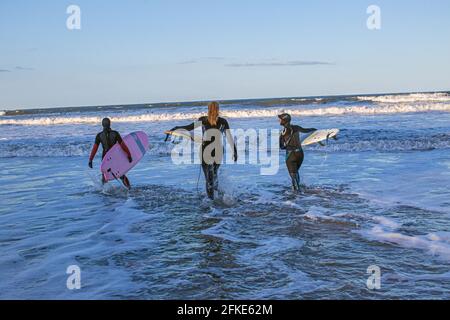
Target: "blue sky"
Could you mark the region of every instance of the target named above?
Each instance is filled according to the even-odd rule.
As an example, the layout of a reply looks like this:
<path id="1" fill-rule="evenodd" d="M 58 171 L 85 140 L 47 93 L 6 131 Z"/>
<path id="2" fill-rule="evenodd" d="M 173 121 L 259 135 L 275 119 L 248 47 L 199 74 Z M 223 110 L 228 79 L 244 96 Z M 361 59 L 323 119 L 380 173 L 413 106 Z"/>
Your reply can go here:
<path id="1" fill-rule="evenodd" d="M 143 103 L 175 101 L 321 95 L 417 91 L 450 90 L 450 2 L 446 0 L 389 0 L 383 1 L 345 0 L 340 1 L 262 0 L 134 0 L 130 1 L 76 0 L 71 1 L 55 0 L 26 1 L 22 0 L 0 0 L 0 109 Z M 81 9 L 81 30 L 69 31 L 66 27 L 66 7 L 76 3 Z M 375 4 L 381 8 L 382 30 L 371 31 L 366 28 L 367 6 Z"/>

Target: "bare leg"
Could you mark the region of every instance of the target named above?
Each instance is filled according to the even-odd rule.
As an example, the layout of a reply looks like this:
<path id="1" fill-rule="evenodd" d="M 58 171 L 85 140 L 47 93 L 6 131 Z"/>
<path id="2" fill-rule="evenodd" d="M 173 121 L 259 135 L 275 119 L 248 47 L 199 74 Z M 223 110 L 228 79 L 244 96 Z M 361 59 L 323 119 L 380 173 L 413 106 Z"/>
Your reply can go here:
<path id="1" fill-rule="evenodd" d="M 125 175 L 120 178 L 122 181 L 122 182 L 126 188 L 131 189 L 131 185 L 129 180 Z"/>

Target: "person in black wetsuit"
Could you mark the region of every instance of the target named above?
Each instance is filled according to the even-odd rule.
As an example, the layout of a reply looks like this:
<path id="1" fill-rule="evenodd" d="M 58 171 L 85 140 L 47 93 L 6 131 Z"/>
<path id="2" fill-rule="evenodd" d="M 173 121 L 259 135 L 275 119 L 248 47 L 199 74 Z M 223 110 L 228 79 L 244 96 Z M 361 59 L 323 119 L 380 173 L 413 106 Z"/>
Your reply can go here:
<path id="1" fill-rule="evenodd" d="M 301 127 L 296 125 L 291 125 L 292 117 L 288 114 L 285 113 L 278 116 L 280 121 L 280 125 L 284 127 L 283 131 L 281 132 L 280 139 L 280 147 L 282 150 L 286 150 L 286 163 L 288 170 L 290 176 L 292 181 L 292 187 L 294 191 L 300 190 L 300 181 L 299 170 L 303 162 L 304 158 L 304 154 L 301 143 L 300 133 L 311 133 L 317 130 L 313 128 L 307 129 Z"/>
<path id="2" fill-rule="evenodd" d="M 172 129 L 169 131 L 175 131 L 181 129 L 192 131 L 197 127 L 202 126 L 203 138 L 203 142 L 201 148 L 201 155 L 202 167 L 206 182 L 206 189 L 208 197 L 213 200 L 214 198 L 214 191 L 218 191 L 218 170 L 222 162 L 223 152 L 223 143 L 221 138 L 219 139 L 214 133 L 220 133 L 220 137 L 225 134 L 228 142 L 234 149 L 233 159 L 236 163 L 238 158 L 237 152 L 237 148 L 233 138 L 229 130 L 230 128 L 226 119 L 219 117 L 219 104 L 216 102 L 211 102 L 208 106 L 208 116 L 199 117 L 198 121 L 186 126 L 179 126 Z M 217 150 L 220 154 L 216 155 Z"/>
<path id="3" fill-rule="evenodd" d="M 89 160 L 89 166 L 92 170 L 93 166 L 93 160 L 98 150 L 100 143 L 103 149 L 102 156 L 102 160 L 109 150 L 117 143 L 119 143 L 121 147 L 127 155 L 130 163 L 133 161 L 131 154 L 128 148 L 117 131 L 111 130 L 111 122 L 109 118 L 106 118 L 102 120 L 103 131 L 97 134 L 94 145 L 91 152 Z M 120 178 L 125 186 L 130 190 L 131 186 L 129 179 L 125 175 Z M 104 177 L 102 182 L 105 183 Z"/>

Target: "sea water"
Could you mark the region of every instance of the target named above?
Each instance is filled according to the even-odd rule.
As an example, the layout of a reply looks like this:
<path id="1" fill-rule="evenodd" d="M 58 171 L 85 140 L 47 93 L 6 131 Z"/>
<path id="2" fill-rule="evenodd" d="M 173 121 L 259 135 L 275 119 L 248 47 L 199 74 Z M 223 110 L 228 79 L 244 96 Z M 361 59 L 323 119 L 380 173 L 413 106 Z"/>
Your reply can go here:
<path id="1" fill-rule="evenodd" d="M 224 164 L 220 170 L 221 201 L 205 200 L 204 180 L 197 164 L 173 165 L 171 154 L 174 144 L 164 142 L 164 130 L 193 121 L 206 111 L 204 103 L 169 104 L 5 111 L 0 117 L 0 299 L 392 299 L 450 299 L 450 95 L 445 93 L 302 98 L 228 101 L 222 104 L 222 114 L 234 129 L 278 129 L 277 113 L 290 111 L 296 124 L 306 127 L 341 128 L 340 140 L 305 148 L 305 161 L 300 172 L 304 191 L 298 195 L 291 191 L 283 153 L 279 152 L 280 168 L 276 175 L 262 176 L 259 164 Z M 112 117 L 113 128 L 124 134 L 141 129 L 149 135 L 151 150 L 129 175 L 133 188 L 127 192 L 117 181 L 102 187 L 99 178 L 99 156 L 94 160 L 95 170 L 88 169 L 88 156 L 102 117 Z M 67 284 L 69 266 L 78 266 L 81 273 L 79 290 L 70 290 Z M 367 286 L 370 266 L 380 268 L 380 288 L 374 290 Z"/>

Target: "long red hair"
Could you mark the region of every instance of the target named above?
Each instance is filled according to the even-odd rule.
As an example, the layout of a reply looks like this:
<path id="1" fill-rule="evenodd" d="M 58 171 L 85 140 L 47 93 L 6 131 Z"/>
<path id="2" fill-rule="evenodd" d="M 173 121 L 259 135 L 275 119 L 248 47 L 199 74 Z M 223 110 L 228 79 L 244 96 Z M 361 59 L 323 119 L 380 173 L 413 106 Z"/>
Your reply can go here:
<path id="1" fill-rule="evenodd" d="M 212 102 L 208 104 L 208 121 L 210 125 L 215 126 L 216 126 L 218 121 L 219 115 L 219 103 L 215 102 Z"/>

